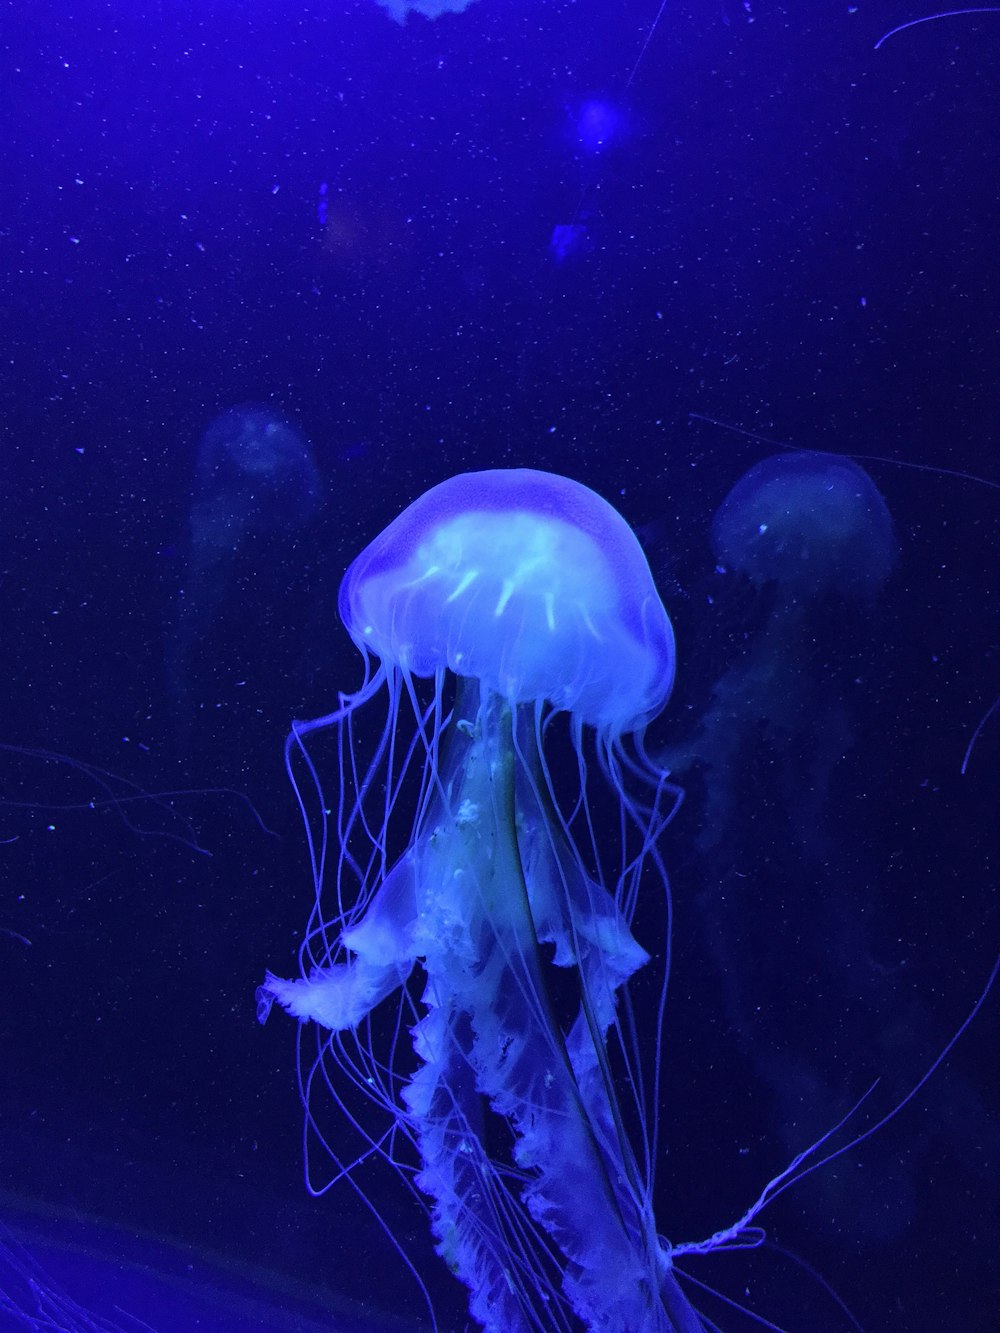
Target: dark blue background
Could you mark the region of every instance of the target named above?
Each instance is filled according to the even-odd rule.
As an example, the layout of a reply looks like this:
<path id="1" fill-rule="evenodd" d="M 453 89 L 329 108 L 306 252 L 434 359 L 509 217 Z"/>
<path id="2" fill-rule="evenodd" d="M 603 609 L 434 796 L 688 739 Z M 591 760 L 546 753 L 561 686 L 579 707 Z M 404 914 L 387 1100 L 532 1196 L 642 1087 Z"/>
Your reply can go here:
<path id="1" fill-rule="evenodd" d="M 794 755 L 744 753 L 727 843 L 760 891 L 724 904 L 727 968 L 746 966 L 737 984 L 722 974 L 710 912 L 719 864 L 694 852 L 705 795 L 697 782 L 663 849 L 675 876 L 677 962 L 668 1025 L 661 1224 L 673 1240 L 698 1238 L 732 1221 L 787 1159 L 883 1074 L 886 1103 L 914 1083 L 971 1007 L 996 954 L 997 715 L 959 773 L 972 732 L 1000 689 L 997 618 L 998 218 L 1000 15 L 926 23 L 872 50 L 878 35 L 917 12 L 891 3 L 669 3 L 630 82 L 657 0 L 478 0 L 462 15 L 398 26 L 369 0 L 113 4 L 0 5 L 0 594 L 3 616 L 0 829 L 2 848 L 2 1186 L 49 1209 L 91 1215 L 421 1319 L 418 1291 L 347 1187 L 316 1202 L 302 1191 L 291 1025 L 253 1023 L 253 991 L 265 965 L 287 969 L 309 906 L 309 872 L 280 750 L 289 719 L 325 712 L 361 670 L 336 617 L 336 585 L 350 558 L 417 493 L 461 468 L 530 465 L 560 470 L 602 491 L 640 531 L 679 635 L 678 694 L 652 739 L 666 746 L 687 734 L 765 612 L 717 582 L 707 536 L 713 512 L 743 471 L 774 449 L 702 417 L 783 442 L 864 458 L 896 521 L 902 560 L 870 616 L 813 608 L 812 651 L 797 665 L 818 708 L 831 691 L 849 715 L 821 829 L 834 854 L 795 842 Z M 995 996 L 938 1077 L 884 1133 L 785 1197 L 766 1218 L 773 1237 L 823 1273 L 867 1330 L 968 1333 L 995 1328 L 996 1309 Z M 326 495 L 321 517 L 298 534 L 247 543 L 195 667 L 196 728 L 182 743 L 163 665 L 186 569 L 184 545 L 199 435 L 218 412 L 246 400 L 275 404 L 313 444 Z M 797 1333 L 851 1327 L 818 1287 L 777 1254 L 688 1265 L 697 1276 Z M 278 836 L 264 834 L 241 801 L 221 793 L 124 807 L 137 832 L 112 808 L 56 810 L 101 797 L 93 778 L 17 750 L 37 746 L 111 769 L 147 791 L 238 788 Z M 750 1050 L 795 1050 L 831 1095 L 794 1125 L 769 1095 Z M 462 1311 L 413 1211 L 398 1226 L 440 1292 L 442 1328 L 462 1328 Z M 575 132 L 582 104 L 606 98 L 621 116 L 621 135 L 594 156 Z M 825 956 L 811 903 L 841 903 L 845 942 Z M 548 249 L 554 225 L 585 225 L 590 247 L 559 264 Z M 732 986 L 751 1007 L 736 1025 L 722 997 Z M 189 831 L 211 859 L 159 835 Z M 727 1331 L 751 1325 L 713 1305 Z"/>

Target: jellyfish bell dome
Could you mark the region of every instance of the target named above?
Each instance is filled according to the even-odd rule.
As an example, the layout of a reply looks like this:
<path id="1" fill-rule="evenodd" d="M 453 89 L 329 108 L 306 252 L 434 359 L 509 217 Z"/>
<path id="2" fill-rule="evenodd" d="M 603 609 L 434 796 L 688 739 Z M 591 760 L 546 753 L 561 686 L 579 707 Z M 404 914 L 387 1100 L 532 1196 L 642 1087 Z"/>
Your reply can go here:
<path id="1" fill-rule="evenodd" d="M 431 677 L 445 667 L 460 676 L 476 678 L 513 704 L 545 701 L 614 736 L 639 729 L 665 705 L 674 676 L 674 635 L 637 538 L 616 510 L 588 487 L 558 475 L 526 468 L 462 473 L 430 489 L 396 518 L 354 561 L 341 583 L 340 615 L 356 644 L 390 666 L 419 677 Z"/>
<path id="2" fill-rule="evenodd" d="M 778 583 L 792 595 L 815 596 L 831 592 L 860 597 L 875 595 L 893 568 L 898 550 L 891 517 L 880 493 L 865 470 L 844 456 L 809 452 L 795 452 L 769 457 L 751 468 L 733 487 L 715 515 L 710 538 L 718 562 L 745 575 L 756 586 Z"/>

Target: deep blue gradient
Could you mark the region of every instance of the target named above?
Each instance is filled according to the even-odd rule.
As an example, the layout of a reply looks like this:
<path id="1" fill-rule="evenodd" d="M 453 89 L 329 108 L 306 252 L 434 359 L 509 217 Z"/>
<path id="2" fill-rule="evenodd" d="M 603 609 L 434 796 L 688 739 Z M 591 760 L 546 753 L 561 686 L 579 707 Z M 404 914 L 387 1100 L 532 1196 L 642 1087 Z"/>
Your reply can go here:
<path id="1" fill-rule="evenodd" d="M 427 1305 L 409 1269 L 350 1187 L 315 1200 L 305 1192 L 290 1023 L 256 1024 L 248 997 L 264 961 L 292 976 L 313 886 L 280 753 L 291 719 L 317 717 L 357 682 L 357 652 L 337 619 L 337 588 L 352 559 L 416 496 L 460 472 L 529 467 L 573 477 L 607 498 L 638 534 L 677 634 L 677 680 L 668 710 L 647 729 L 648 751 L 676 756 L 685 799 L 662 839 L 676 911 L 653 1203 L 673 1245 L 712 1236 L 879 1077 L 880 1109 L 916 1081 L 966 1014 L 991 966 L 998 932 L 996 783 L 1000 738 L 997 614 L 996 202 L 1000 18 L 963 15 L 878 37 L 931 5 L 721 0 L 669 5 L 646 46 L 659 0 L 476 0 L 461 12 L 397 22 L 373 0 L 0 1 L 3 370 L 0 374 L 0 675 L 5 687 L 0 757 L 0 1065 L 3 1075 L 0 1176 L 25 1199 L 310 1283 L 331 1325 L 344 1312 L 426 1330 Z M 801 1181 L 761 1217 L 773 1241 L 821 1273 L 867 1330 L 994 1332 L 1000 1280 L 988 1219 L 996 1209 L 997 1004 L 991 1003 L 907 1111 L 853 1154 Z M 890 510 L 899 557 L 875 592 L 797 596 L 718 564 L 711 521 L 738 479 L 788 446 L 860 464 Z M 291 422 L 311 447 L 323 502 L 307 525 L 242 535 L 218 606 L 192 649 L 183 733 L 171 677 L 201 434 L 221 410 L 244 402 Z M 846 1333 L 855 1327 L 804 1268 L 770 1249 L 679 1259 L 676 1267 L 794 1333 Z M 435 1255 L 425 1205 L 373 1160 L 359 1179 L 424 1275 L 445 1329 L 469 1322 L 463 1290 Z M 580 107 L 613 106 L 626 130 L 594 154 L 576 133 Z M 337 808 L 335 728 L 307 738 L 331 809 Z M 663 937 L 663 903 L 641 895 L 631 930 L 646 945 Z M 760 1327 L 701 1290 L 693 1299 L 725 1333 Z M 140 795 L 222 788 L 250 794 L 275 839 L 230 798 Z M 654 958 L 631 982 L 636 1017 L 651 1022 Z M 383 719 L 367 712 L 357 739 L 375 744 Z"/>

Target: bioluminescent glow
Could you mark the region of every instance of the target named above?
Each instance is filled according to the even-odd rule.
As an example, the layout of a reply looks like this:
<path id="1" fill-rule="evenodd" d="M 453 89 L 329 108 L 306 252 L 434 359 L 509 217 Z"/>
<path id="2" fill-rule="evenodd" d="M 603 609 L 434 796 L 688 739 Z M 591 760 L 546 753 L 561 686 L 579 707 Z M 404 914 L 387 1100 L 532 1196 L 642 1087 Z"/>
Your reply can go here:
<path id="1" fill-rule="evenodd" d="M 306 821 L 315 895 L 295 980 L 268 973 L 257 994 L 261 1022 L 276 1002 L 297 1019 L 309 1186 L 317 1195 L 347 1179 L 376 1214 L 424 1294 L 435 1329 L 434 1301 L 372 1187 L 372 1171 L 388 1166 L 428 1208 L 437 1253 L 467 1289 L 470 1314 L 489 1333 L 703 1333 L 718 1326 L 689 1302 L 675 1261 L 762 1243 L 759 1213 L 796 1181 L 872 1134 L 911 1100 L 976 1014 L 992 984 L 919 1082 L 845 1146 L 832 1141 L 872 1090 L 769 1182 L 736 1222 L 697 1242 L 669 1243 L 654 1212 L 656 1170 L 665 1152 L 659 1133 L 661 1042 L 671 955 L 672 901 L 658 842 L 681 799 L 665 767 L 715 767 L 739 752 L 767 699 L 775 645 L 794 646 L 803 610 L 832 597 L 869 603 L 892 569 L 897 549 L 887 509 L 865 472 L 830 456 L 790 455 L 754 467 L 722 503 L 712 531 L 716 555 L 734 568 L 765 608 L 762 681 L 738 667 L 692 742 L 657 764 L 646 754 L 645 729 L 667 704 L 674 678 L 674 633 L 636 538 L 617 512 L 584 485 L 532 469 L 469 473 L 434 487 L 397 517 L 354 561 L 340 586 L 340 616 L 366 663 L 363 684 L 323 718 L 295 724 L 286 745 L 286 763 Z M 827 1106 L 812 1069 L 761 1052 L 764 1082 Z M 718 905 L 718 952 L 736 974 L 743 929 L 726 905 Z M 710 772 L 714 818 L 726 830 L 727 778 Z M 837 961 L 836 931 L 824 918 L 814 946 Z M 321 750 L 336 744 L 336 787 L 324 790 Z M 726 1015 L 740 1022 L 742 997 L 730 979 Z M 714 875 L 716 838 L 695 841 Z M 816 742 L 836 733 L 837 698 Z M 737 699 L 750 692 L 749 722 L 739 723 Z M 775 701 L 768 726 L 785 725 Z"/>
<path id="2" fill-rule="evenodd" d="M 302 1074 L 308 1119 L 317 1125 L 316 1099 L 334 1095 L 360 1139 L 352 1160 L 323 1140 L 347 1174 L 380 1156 L 428 1197 L 438 1252 L 468 1288 L 470 1313 L 490 1333 L 584 1327 L 622 1333 L 694 1333 L 703 1326 L 680 1290 L 652 1213 L 662 1000 L 640 1015 L 630 1004 L 626 983 L 639 969 L 657 969 L 630 929 L 640 894 L 658 894 L 668 928 L 670 899 L 656 843 L 677 799 L 643 749 L 643 728 L 667 701 L 674 675 L 674 635 L 636 538 L 617 512 L 591 490 L 551 473 L 514 470 L 465 474 L 435 487 L 397 518 L 353 563 L 340 589 L 341 618 L 370 665 L 363 686 L 326 718 L 295 726 L 287 747 L 291 764 L 313 734 L 335 728 L 341 752 L 334 830 L 314 825 L 312 840 L 317 899 L 295 981 L 268 975 L 258 995 L 262 1020 L 274 1002 L 320 1027 L 315 1058 Z M 381 698 L 385 721 L 366 762 L 359 764 L 362 725 Z M 665 988 L 668 948 L 660 939 L 660 985 Z"/>

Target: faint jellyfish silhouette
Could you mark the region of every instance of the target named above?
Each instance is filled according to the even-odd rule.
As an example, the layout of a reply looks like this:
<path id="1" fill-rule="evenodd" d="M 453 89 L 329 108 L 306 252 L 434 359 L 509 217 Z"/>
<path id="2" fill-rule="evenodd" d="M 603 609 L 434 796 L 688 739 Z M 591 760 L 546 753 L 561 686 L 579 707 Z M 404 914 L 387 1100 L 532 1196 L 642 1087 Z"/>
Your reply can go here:
<path id="1" fill-rule="evenodd" d="M 400 23 L 404 23 L 411 14 L 417 14 L 429 19 L 434 19 L 446 13 L 459 13 L 466 9 L 474 0 L 377 0 L 378 4 Z"/>
<path id="2" fill-rule="evenodd" d="M 868 474 L 852 460 L 838 455 L 802 451 L 773 456 L 752 467 L 732 489 L 716 513 L 712 526 L 712 545 L 721 563 L 745 574 L 757 586 L 778 582 L 794 595 L 817 595 L 833 590 L 868 597 L 880 589 L 896 561 L 898 549 L 888 508 Z"/>
<path id="3" fill-rule="evenodd" d="M 187 570 L 178 601 L 176 618 L 167 650 L 167 674 L 176 710 L 179 748 L 185 749 L 194 710 L 192 685 L 196 672 L 196 658 L 230 592 L 236 570 L 252 539 L 260 538 L 272 546 L 294 540 L 318 513 L 321 502 L 320 480 L 310 445 L 289 422 L 271 406 L 250 403 L 236 406 L 218 415 L 206 429 L 198 443 L 193 500 L 189 515 L 186 549 Z"/>
<path id="4" fill-rule="evenodd" d="M 611 144 L 620 140 L 626 131 L 626 119 L 622 110 L 612 100 L 592 96 L 573 108 L 571 113 L 572 137 L 583 152 L 590 156 L 595 156 L 601 153 Z"/>
<path id="5" fill-rule="evenodd" d="M 687 817 L 696 823 L 690 869 L 702 938 L 716 976 L 729 1031 L 769 1096 L 770 1114 L 787 1151 L 842 1112 L 844 1091 L 837 1083 L 827 1084 L 846 1031 L 862 1032 L 865 1050 L 876 1052 L 900 1007 L 887 998 L 881 1019 L 869 1013 L 873 993 L 882 998 L 886 983 L 872 976 L 863 990 L 857 976 L 871 959 L 872 879 L 840 816 L 844 765 L 855 744 L 857 677 L 870 671 L 877 599 L 897 561 L 898 547 L 889 510 L 868 474 L 846 457 L 791 451 L 756 463 L 732 488 L 713 517 L 710 542 L 717 561 L 712 596 L 713 619 L 740 618 L 730 638 L 731 662 L 714 684 L 691 737 L 675 744 L 660 759 L 689 789 Z M 907 1223 L 912 1192 L 901 1183 L 894 1214 L 891 1190 L 877 1208 L 867 1197 L 829 1198 L 845 1179 L 863 1191 L 872 1188 L 870 1176 L 834 1172 L 819 1179 L 828 1216 L 851 1216 L 858 1230 L 881 1227 L 888 1236 Z M 807 1007 L 822 995 L 805 1037 L 782 1014 L 792 993 Z M 796 940 L 796 981 L 789 983 L 788 940 Z M 798 1196 L 807 1208 L 814 1189 Z"/>
<path id="6" fill-rule="evenodd" d="M 580 259 L 593 250 L 593 243 L 586 224 L 581 221 L 567 224 L 556 224 L 553 228 L 548 248 L 551 256 L 558 265 L 566 261 Z"/>
<path id="7" fill-rule="evenodd" d="M 801 834 L 808 837 L 816 828 L 815 811 L 823 807 L 831 773 L 851 743 L 849 713 L 837 680 L 820 680 L 803 666 L 814 638 L 814 619 L 837 615 L 855 622 L 869 610 L 896 563 L 898 548 L 890 512 L 867 472 L 847 458 L 822 453 L 794 452 L 767 458 L 750 469 L 731 490 L 714 517 L 710 536 L 721 574 L 742 578 L 756 597 L 754 625 L 737 660 L 714 686 L 712 701 L 693 740 L 665 757 L 676 773 L 697 762 L 706 767 L 706 815 L 699 845 L 711 846 L 725 836 L 727 820 L 737 798 L 733 785 L 738 751 L 752 739 L 779 746 L 807 732 L 811 744 L 800 754 L 800 771 L 788 774 L 788 799 L 797 812 Z"/>
<path id="8" fill-rule="evenodd" d="M 731 1030 L 769 1096 L 786 1149 L 842 1111 L 844 1092 L 830 1074 L 857 1041 L 876 1063 L 885 1090 L 902 1096 L 922 1049 L 904 1031 L 933 1032 L 933 1017 L 917 1000 L 903 1001 L 892 969 L 880 964 L 877 927 L 892 912 L 877 890 L 882 867 L 874 864 L 857 826 L 870 809 L 870 790 L 854 793 L 852 756 L 862 729 L 858 713 L 858 679 L 876 674 L 877 600 L 896 564 L 899 550 L 889 509 L 866 471 L 844 457 L 806 452 L 776 455 L 756 465 L 732 488 L 715 515 L 710 532 L 720 593 L 746 612 L 735 659 L 717 682 L 694 734 L 661 757 L 674 775 L 689 775 L 698 824 L 692 873 L 699 878 L 698 913 Z M 873 1165 L 867 1172 L 825 1174 L 799 1198 L 825 1228 L 832 1216 L 852 1216 L 855 1233 L 883 1242 L 899 1235 L 910 1221 L 915 1193 L 913 1179 L 898 1168 L 888 1182 Z M 793 995 L 810 1018 L 800 1025 L 778 1019 Z M 789 986 L 788 947 L 794 939 L 801 986 Z M 954 1095 L 975 1100 L 961 1088 Z"/>

